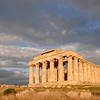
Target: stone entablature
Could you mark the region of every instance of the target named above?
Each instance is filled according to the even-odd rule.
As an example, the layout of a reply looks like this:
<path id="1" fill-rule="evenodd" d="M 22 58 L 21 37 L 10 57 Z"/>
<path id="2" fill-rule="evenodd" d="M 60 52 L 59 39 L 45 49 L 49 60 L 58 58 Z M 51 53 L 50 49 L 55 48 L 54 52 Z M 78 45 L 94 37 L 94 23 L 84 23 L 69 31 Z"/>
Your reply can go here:
<path id="1" fill-rule="evenodd" d="M 29 86 L 37 85 L 42 84 L 59 84 L 66 85 L 68 83 L 73 84 L 73 83 L 77 84 L 86 82 L 87 83 L 100 83 L 100 76 L 99 78 L 100 72 L 100 67 L 95 64 L 94 64 L 83 59 L 83 56 L 71 50 L 64 52 L 60 51 L 62 50 L 50 49 L 52 50 L 47 50 L 42 52 L 40 55 L 40 56 L 35 57 L 29 64 L 30 65 L 29 80 Z M 40 68 L 42 69 L 41 74 L 40 76 Z M 33 73 L 35 72 L 35 74 Z M 40 80 L 41 78 L 41 82 Z M 34 70 L 35 68 L 35 71 Z"/>
<path id="2" fill-rule="evenodd" d="M 82 55 L 78 54 L 79 53 L 74 52 L 71 50 L 64 52 L 63 52 L 60 50 L 52 49 L 56 51 L 48 53 L 35 57 L 33 60 L 33 63 L 40 62 L 52 59 L 57 58 L 55 59 L 59 59 L 59 57 L 64 56 L 68 57 L 69 56 L 71 55 L 79 58 L 83 58 Z M 49 49 L 48 51 L 50 51 Z M 52 50 L 51 49 L 51 51 L 52 51 Z M 46 52 L 47 52 L 47 51 L 46 50 Z M 44 52 L 43 51 L 43 53 L 44 53 Z"/>
<path id="3" fill-rule="evenodd" d="M 51 54 L 55 54 L 62 53 L 62 51 L 60 50 L 53 49 L 49 50 L 46 50 L 39 54 L 44 55 L 45 55 L 48 54 L 46 55 Z"/>

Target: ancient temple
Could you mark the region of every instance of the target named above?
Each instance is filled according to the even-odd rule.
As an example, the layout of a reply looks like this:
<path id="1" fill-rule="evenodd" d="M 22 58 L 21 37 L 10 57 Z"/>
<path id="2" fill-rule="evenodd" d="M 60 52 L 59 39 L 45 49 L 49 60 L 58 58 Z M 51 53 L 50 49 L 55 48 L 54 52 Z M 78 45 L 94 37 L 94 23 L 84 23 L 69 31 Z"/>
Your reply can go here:
<path id="1" fill-rule="evenodd" d="M 100 82 L 100 66 L 99 66 L 84 59 L 82 55 L 71 50 L 63 52 L 60 50 L 54 49 L 50 49 L 52 50 L 47 50 L 42 52 L 40 55 L 40 56 L 35 57 L 29 64 L 30 65 L 29 80 L 29 84 L 30 88 L 32 86 L 50 86 L 64 85 L 71 84 L 99 84 Z M 41 68 L 41 72 L 40 70 Z"/>

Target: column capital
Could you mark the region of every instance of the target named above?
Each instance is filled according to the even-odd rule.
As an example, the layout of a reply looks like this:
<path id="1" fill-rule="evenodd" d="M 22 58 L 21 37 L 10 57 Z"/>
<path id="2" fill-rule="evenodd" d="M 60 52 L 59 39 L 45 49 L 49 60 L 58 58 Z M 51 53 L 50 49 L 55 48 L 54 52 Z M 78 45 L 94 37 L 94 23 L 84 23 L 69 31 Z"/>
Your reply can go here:
<path id="1" fill-rule="evenodd" d="M 51 59 L 48 61 L 53 62 L 54 62 L 54 59 Z"/>
<path id="2" fill-rule="evenodd" d="M 77 60 L 80 62 L 82 62 L 82 59 Z"/>
<path id="3" fill-rule="evenodd" d="M 74 59 L 76 60 L 80 59 L 78 57 L 74 56 Z"/>
<path id="4" fill-rule="evenodd" d="M 77 61 L 84 63 L 84 60 L 79 58 L 79 60 Z"/>
<path id="5" fill-rule="evenodd" d="M 63 59 L 63 56 L 61 55 L 57 58 L 59 59 Z"/>
<path id="6" fill-rule="evenodd" d="M 68 58 L 72 58 L 74 56 L 70 55 L 69 54 Z"/>
<path id="7" fill-rule="evenodd" d="M 42 64 L 47 64 L 47 61 L 43 61 Z"/>
<path id="8" fill-rule="evenodd" d="M 87 63 L 85 61 L 82 63 L 86 66 Z"/>
<path id="9" fill-rule="evenodd" d="M 83 58 L 82 61 L 82 62 L 86 64 L 86 62 Z"/>
<path id="10" fill-rule="evenodd" d="M 60 56 L 57 58 L 63 60 L 63 56 Z"/>
<path id="11" fill-rule="evenodd" d="M 34 65 L 32 61 L 30 63 L 29 61 L 29 66 L 32 67 L 34 66 L 32 65 Z"/>
<path id="12" fill-rule="evenodd" d="M 90 65 L 88 62 L 85 64 Z"/>
<path id="13" fill-rule="evenodd" d="M 40 65 L 39 64 L 39 62 L 35 63 L 36 66 Z"/>
<path id="14" fill-rule="evenodd" d="M 42 62 L 42 67 L 46 69 L 46 66 L 47 62 L 45 61 Z"/>

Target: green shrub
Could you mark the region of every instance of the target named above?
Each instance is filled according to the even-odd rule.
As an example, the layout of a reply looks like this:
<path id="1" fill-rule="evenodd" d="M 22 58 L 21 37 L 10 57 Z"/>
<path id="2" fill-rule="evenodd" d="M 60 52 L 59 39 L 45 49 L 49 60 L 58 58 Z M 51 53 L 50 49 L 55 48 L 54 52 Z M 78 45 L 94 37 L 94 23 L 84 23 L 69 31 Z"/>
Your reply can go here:
<path id="1" fill-rule="evenodd" d="M 16 93 L 15 89 L 9 88 L 5 90 L 4 90 L 3 94 L 6 95 L 11 94 L 15 94 Z"/>

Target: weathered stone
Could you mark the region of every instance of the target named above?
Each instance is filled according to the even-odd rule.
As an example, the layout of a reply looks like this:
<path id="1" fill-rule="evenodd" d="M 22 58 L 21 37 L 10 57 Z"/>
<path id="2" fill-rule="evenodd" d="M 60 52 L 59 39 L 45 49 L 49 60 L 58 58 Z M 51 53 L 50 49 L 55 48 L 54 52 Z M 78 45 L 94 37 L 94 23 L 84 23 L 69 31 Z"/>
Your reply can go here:
<path id="1" fill-rule="evenodd" d="M 67 96 L 73 98 L 78 98 L 79 96 L 79 92 L 72 91 L 68 91 L 70 92 L 66 93 Z"/>
<path id="2" fill-rule="evenodd" d="M 29 78 L 29 86 L 32 87 L 32 86 L 35 87 L 44 86 L 53 87 L 57 86 L 60 87 L 67 85 L 71 85 L 87 84 L 95 83 L 96 84 L 100 84 L 100 66 L 98 66 L 94 64 L 83 59 L 83 56 L 71 50 L 64 52 L 60 51 L 62 50 L 50 49 L 52 50 L 47 50 L 41 53 L 41 55 L 34 58 L 34 60 L 29 63 L 30 67 Z M 40 77 L 40 66 L 42 69 L 42 77 L 41 79 Z M 33 65 L 35 68 L 35 81 L 34 78 L 34 74 Z M 40 83 L 42 81 L 41 85 Z M 66 65 L 66 70 L 65 68 Z M 40 82 L 40 78 L 41 80 Z"/>
<path id="3" fill-rule="evenodd" d="M 82 91 L 81 93 L 80 91 L 80 97 L 81 99 L 90 98 L 92 96 L 91 92 L 86 91 Z"/>

